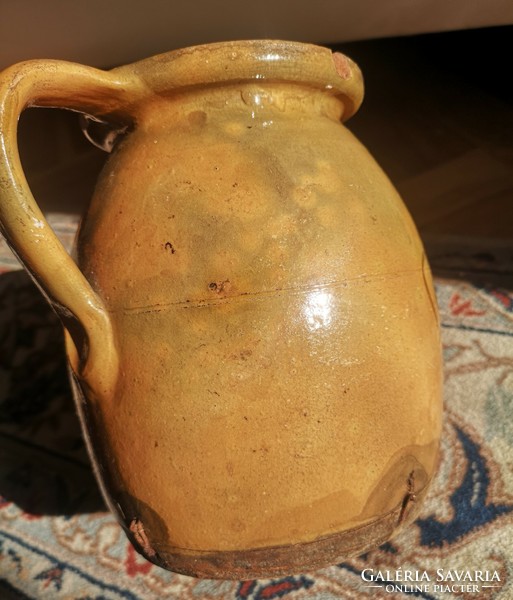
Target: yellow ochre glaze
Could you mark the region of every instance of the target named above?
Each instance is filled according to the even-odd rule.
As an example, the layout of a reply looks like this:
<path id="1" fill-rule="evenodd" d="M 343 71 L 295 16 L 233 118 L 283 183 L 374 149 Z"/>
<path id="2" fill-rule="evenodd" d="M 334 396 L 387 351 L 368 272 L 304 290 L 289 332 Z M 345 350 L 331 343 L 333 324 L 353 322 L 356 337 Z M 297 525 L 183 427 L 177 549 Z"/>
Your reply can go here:
<path id="1" fill-rule="evenodd" d="M 79 410 L 101 489 L 137 549 L 153 562 L 178 572 L 207 577 L 244 578 L 302 571 L 332 563 L 380 544 L 413 518 L 435 470 L 441 426 L 441 360 L 438 318 L 429 268 L 416 230 L 397 192 L 366 150 L 342 124 L 360 105 L 363 93 L 360 70 L 349 58 L 309 44 L 262 40 L 208 45 L 176 51 L 106 72 L 57 61 L 34 61 L 17 65 L 1 75 L 0 129 L 4 137 L 0 213 L 6 236 L 63 320 Z M 29 104 L 72 108 L 113 123 L 119 136 L 97 186 L 78 239 L 78 266 L 69 259 L 53 236 L 27 188 L 17 156 L 14 117 Z"/>

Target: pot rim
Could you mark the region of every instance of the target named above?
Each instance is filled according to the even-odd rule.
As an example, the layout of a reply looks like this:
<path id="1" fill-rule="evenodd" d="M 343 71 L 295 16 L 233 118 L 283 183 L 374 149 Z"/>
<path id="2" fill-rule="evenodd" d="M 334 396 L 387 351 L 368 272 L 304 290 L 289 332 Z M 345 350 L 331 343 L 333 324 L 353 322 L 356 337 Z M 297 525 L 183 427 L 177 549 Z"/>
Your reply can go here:
<path id="1" fill-rule="evenodd" d="M 260 39 L 210 43 L 188 47 L 164 53 L 112 70 L 113 74 L 136 76 L 154 93 L 163 94 L 178 90 L 203 86 L 247 82 L 289 82 L 322 90 L 330 95 L 338 97 L 344 103 L 344 111 L 341 120 L 345 121 L 356 113 L 363 99 L 364 88 L 361 70 L 350 58 L 338 52 L 333 52 L 328 48 L 308 43 L 291 41 Z"/>

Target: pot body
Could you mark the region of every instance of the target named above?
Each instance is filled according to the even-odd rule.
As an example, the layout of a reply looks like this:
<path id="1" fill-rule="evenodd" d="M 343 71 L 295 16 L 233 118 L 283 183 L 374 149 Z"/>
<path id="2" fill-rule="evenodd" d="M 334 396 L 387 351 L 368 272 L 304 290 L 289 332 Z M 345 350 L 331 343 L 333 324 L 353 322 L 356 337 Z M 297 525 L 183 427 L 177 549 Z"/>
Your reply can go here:
<path id="1" fill-rule="evenodd" d="M 246 578 L 302 571 L 331 564 L 383 542 L 414 515 L 435 469 L 441 425 L 441 360 L 437 312 L 429 270 L 415 227 L 392 185 L 368 153 L 340 121 L 348 104 L 317 86 L 256 78 L 154 94 L 136 107 L 133 129 L 117 144 L 103 172 L 79 236 L 78 265 L 105 307 L 111 330 L 104 332 L 117 357 L 110 385 L 99 390 L 95 376 L 77 366 L 77 342 L 67 338 L 78 404 L 102 489 L 133 543 L 147 558 L 166 568 L 196 576 Z M 87 343 L 102 347 L 101 329 Z"/>

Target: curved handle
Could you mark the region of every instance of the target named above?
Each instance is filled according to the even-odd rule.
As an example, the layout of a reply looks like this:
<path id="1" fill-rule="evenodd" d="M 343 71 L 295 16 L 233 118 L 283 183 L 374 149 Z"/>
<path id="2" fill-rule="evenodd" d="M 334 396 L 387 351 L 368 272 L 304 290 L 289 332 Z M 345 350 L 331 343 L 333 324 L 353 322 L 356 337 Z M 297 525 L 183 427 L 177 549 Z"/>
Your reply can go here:
<path id="1" fill-rule="evenodd" d="M 17 123 L 21 112 L 26 108 L 32 106 L 61 107 L 124 123 L 131 122 L 130 111 L 132 103 L 141 95 L 142 84 L 139 79 L 126 72 L 122 74 L 103 71 L 68 62 L 35 60 L 17 64 L 0 73 L 0 228 L 7 241 L 56 311 L 68 333 L 67 339 L 71 365 L 76 374 L 98 395 L 103 396 L 111 391 L 117 370 L 117 355 L 109 317 L 102 301 L 58 240 L 39 209 L 31 193 L 22 169 L 17 146 Z"/>

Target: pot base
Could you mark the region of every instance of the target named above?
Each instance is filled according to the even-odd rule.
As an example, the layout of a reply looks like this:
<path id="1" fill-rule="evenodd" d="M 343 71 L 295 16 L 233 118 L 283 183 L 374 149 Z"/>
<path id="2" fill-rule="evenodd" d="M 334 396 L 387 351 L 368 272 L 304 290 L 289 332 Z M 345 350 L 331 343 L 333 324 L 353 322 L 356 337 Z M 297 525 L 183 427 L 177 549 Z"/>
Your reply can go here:
<path id="1" fill-rule="evenodd" d="M 359 555 L 384 543 L 404 525 L 412 521 L 416 515 L 426 488 L 419 493 L 406 495 L 402 502 L 393 510 L 370 523 L 308 542 L 279 546 L 248 549 L 249 550 L 199 552 L 191 553 L 183 550 L 156 545 L 156 553 L 152 556 L 147 555 L 131 535 L 132 542 L 146 558 L 158 566 L 177 573 L 200 578 L 239 580 L 284 576 L 311 571 L 337 564 L 351 557 Z"/>

